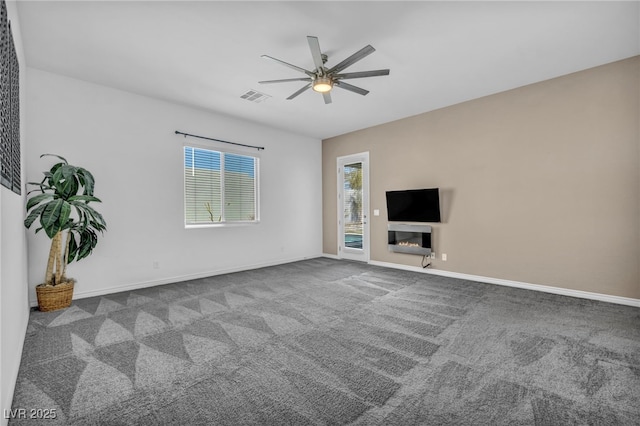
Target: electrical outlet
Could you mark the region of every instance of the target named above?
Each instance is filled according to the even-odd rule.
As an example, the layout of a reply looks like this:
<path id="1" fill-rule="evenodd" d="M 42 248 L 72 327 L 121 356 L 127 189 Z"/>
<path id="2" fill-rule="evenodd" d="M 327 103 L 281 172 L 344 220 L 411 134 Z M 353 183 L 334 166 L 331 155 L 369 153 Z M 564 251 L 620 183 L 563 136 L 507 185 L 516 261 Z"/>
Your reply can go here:
<path id="1" fill-rule="evenodd" d="M 159 262 L 157 261 L 153 261 L 153 269 L 159 269 Z"/>
<path id="2" fill-rule="evenodd" d="M 435 252 L 431 252 L 430 257 L 432 259 L 436 259 L 436 254 Z"/>
<path id="3" fill-rule="evenodd" d="M 442 256 L 441 255 L 443 261 L 447 261 L 447 254 L 443 253 Z"/>

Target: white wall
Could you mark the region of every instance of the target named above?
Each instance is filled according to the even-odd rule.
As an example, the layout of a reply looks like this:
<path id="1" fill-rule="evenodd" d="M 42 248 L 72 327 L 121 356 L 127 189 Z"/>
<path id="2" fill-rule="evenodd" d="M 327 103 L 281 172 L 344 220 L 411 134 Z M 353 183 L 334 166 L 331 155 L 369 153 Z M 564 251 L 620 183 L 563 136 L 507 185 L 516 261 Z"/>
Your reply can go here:
<path id="1" fill-rule="evenodd" d="M 307 258 L 321 255 L 322 224 L 321 175 L 321 141 L 293 134 L 221 115 L 190 108 L 34 69 L 28 67 L 27 110 L 29 125 L 26 174 L 29 181 L 41 180 L 43 171 L 53 165 L 53 159 L 39 159 L 40 154 L 53 153 L 66 157 L 70 163 L 86 168 L 94 174 L 96 181 L 95 195 L 104 202 L 95 206 L 105 217 L 109 228 L 90 257 L 69 265 L 67 275 L 77 279 L 75 297 L 85 297 L 138 287 Z M 264 146 L 266 150 L 260 152 L 261 223 L 254 225 L 185 230 L 183 223 L 183 137 L 174 134 L 174 130 L 242 143 Z M 29 258 L 29 285 L 32 301 L 36 299 L 33 287 L 43 281 L 49 242 L 45 235 L 30 232 L 28 236 Z M 247 103 L 247 108 L 268 107 L 268 105 Z M 207 141 L 186 138 L 187 142 L 202 144 Z M 159 262 L 159 269 L 152 268 L 155 261 Z"/>
<path id="2" fill-rule="evenodd" d="M 0 192 L 0 346 L 0 401 L 2 412 L 11 407 L 12 398 L 20 362 L 29 313 L 29 305 L 27 295 L 27 279 L 26 236 L 23 224 L 24 214 L 24 190 L 21 196 L 2 186 Z M 8 16 L 11 22 L 14 41 L 20 66 L 20 94 L 22 170 L 22 180 L 24 183 L 25 157 L 25 137 L 26 111 L 25 100 L 26 70 L 19 22 L 15 2 L 7 2 Z M 8 420 L 1 416 L 0 424 L 5 425 Z"/>

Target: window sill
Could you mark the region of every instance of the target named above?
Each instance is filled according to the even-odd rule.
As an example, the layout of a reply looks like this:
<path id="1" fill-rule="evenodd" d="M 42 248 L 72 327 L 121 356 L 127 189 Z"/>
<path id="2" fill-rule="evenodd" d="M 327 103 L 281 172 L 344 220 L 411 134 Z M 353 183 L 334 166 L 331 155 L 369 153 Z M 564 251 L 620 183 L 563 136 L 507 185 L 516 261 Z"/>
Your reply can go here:
<path id="1" fill-rule="evenodd" d="M 254 221 L 221 223 L 201 224 L 193 224 L 189 225 L 185 224 L 185 229 L 192 229 L 211 228 L 234 227 L 253 226 L 257 225 L 261 222 L 260 221 Z"/>

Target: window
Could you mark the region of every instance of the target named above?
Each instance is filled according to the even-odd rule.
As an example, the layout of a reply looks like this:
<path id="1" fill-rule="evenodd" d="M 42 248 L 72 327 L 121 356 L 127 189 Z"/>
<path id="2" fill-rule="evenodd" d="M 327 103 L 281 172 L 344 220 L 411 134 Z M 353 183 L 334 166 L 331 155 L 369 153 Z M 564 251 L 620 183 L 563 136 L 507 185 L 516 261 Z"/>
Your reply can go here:
<path id="1" fill-rule="evenodd" d="M 185 225 L 196 225 L 221 224 L 239 222 L 258 222 L 258 158 L 256 157 L 185 146 L 184 150 L 185 202 Z"/>

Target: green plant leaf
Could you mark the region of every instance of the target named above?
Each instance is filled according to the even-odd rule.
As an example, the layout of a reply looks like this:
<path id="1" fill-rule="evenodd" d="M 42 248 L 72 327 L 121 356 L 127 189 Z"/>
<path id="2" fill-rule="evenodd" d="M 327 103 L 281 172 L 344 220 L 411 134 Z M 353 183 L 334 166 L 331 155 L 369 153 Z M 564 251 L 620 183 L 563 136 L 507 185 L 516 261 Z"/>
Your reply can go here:
<path id="1" fill-rule="evenodd" d="M 94 221 L 91 221 L 90 224 L 95 230 L 102 232 L 105 230 L 106 230 L 106 224 L 102 224 Z"/>
<path id="2" fill-rule="evenodd" d="M 31 211 L 29 215 L 27 217 L 24 222 L 25 227 L 28 228 L 32 225 L 35 220 L 39 217 L 42 212 L 46 208 L 46 204 L 42 204 Z"/>
<path id="3" fill-rule="evenodd" d="M 59 168 L 63 166 L 66 163 L 55 163 L 51 168 L 49 172 L 44 172 L 45 178 L 43 179 L 43 183 L 46 179 L 50 186 L 55 187 L 54 182 L 54 177 Z"/>
<path id="4" fill-rule="evenodd" d="M 90 195 L 86 195 L 82 194 L 84 195 L 76 195 L 69 197 L 67 201 L 71 202 L 74 201 L 83 201 L 87 203 L 91 201 L 97 202 L 101 202 L 101 200 L 96 197 Z"/>
<path id="5" fill-rule="evenodd" d="M 87 170 L 83 168 L 78 168 L 77 172 L 80 183 L 84 188 L 84 195 L 92 196 L 94 191 L 94 185 L 95 181 L 93 175 Z"/>
<path id="6" fill-rule="evenodd" d="M 41 188 L 36 188 L 31 190 L 26 193 L 26 197 L 35 192 L 44 193 L 46 192 Z M 26 184 L 29 185 L 29 184 L 30 183 Z"/>
<path id="7" fill-rule="evenodd" d="M 101 214 L 94 210 L 93 213 L 93 215 L 97 223 L 99 223 L 105 230 L 106 228 L 106 222 Z"/>
<path id="8" fill-rule="evenodd" d="M 71 196 L 77 194 L 79 187 L 78 180 L 76 176 L 76 167 L 64 164 L 56 170 L 51 178 L 52 184 L 56 189 L 57 194 L 66 200 Z"/>
<path id="9" fill-rule="evenodd" d="M 77 167 L 66 164 L 62 164 L 57 170 L 56 173 L 64 179 L 68 179 L 74 177 Z"/>
<path id="10" fill-rule="evenodd" d="M 40 155 L 40 158 L 42 158 L 46 156 L 51 156 L 56 157 L 63 161 L 66 164 L 68 164 L 68 162 L 65 158 L 55 154 L 47 154 L 49 153 Z"/>
<path id="11" fill-rule="evenodd" d="M 65 202 L 63 202 L 60 214 L 59 222 L 61 227 L 61 229 L 66 229 L 68 224 L 70 223 L 70 219 L 71 207 L 69 203 Z M 73 222 L 72 220 L 71 223 Z"/>
<path id="12" fill-rule="evenodd" d="M 97 243 L 97 235 L 93 232 L 87 229 L 80 233 L 80 241 L 76 261 L 80 260 L 86 257 L 90 254 Z"/>
<path id="13" fill-rule="evenodd" d="M 74 225 L 74 220 L 71 218 L 69 218 L 66 223 L 65 223 L 61 225 L 61 230 L 72 229 L 73 229 Z M 69 205 L 70 210 L 71 212 L 71 208 Z"/>
<path id="14" fill-rule="evenodd" d="M 60 219 L 64 209 L 65 201 L 61 199 L 57 199 L 47 203 L 44 210 L 40 216 L 40 222 L 49 238 L 53 238 L 61 228 L 61 223 Z M 65 222 L 69 216 L 70 210 L 67 203 L 66 216 L 63 223 Z"/>
<path id="15" fill-rule="evenodd" d="M 107 226 L 102 215 L 86 203 L 78 201 L 71 201 L 70 204 L 75 207 L 78 213 L 83 218 L 78 221 L 89 225 L 91 219 L 98 223 L 105 227 Z"/>
<path id="16" fill-rule="evenodd" d="M 44 182 L 27 182 L 28 185 L 41 186 L 46 186 L 42 183 Z M 47 179 L 42 180 L 44 181 Z"/>
<path id="17" fill-rule="evenodd" d="M 69 251 L 68 253 L 67 264 L 71 263 L 76 257 L 76 256 L 78 252 L 78 245 L 75 236 L 73 232 L 71 232 L 71 234 L 69 242 Z"/>
<path id="18" fill-rule="evenodd" d="M 49 198 L 53 198 L 53 195 L 48 193 L 43 193 L 45 194 L 41 194 L 34 196 L 28 200 L 26 208 L 27 212 L 28 211 L 38 204 L 44 200 Z"/>

